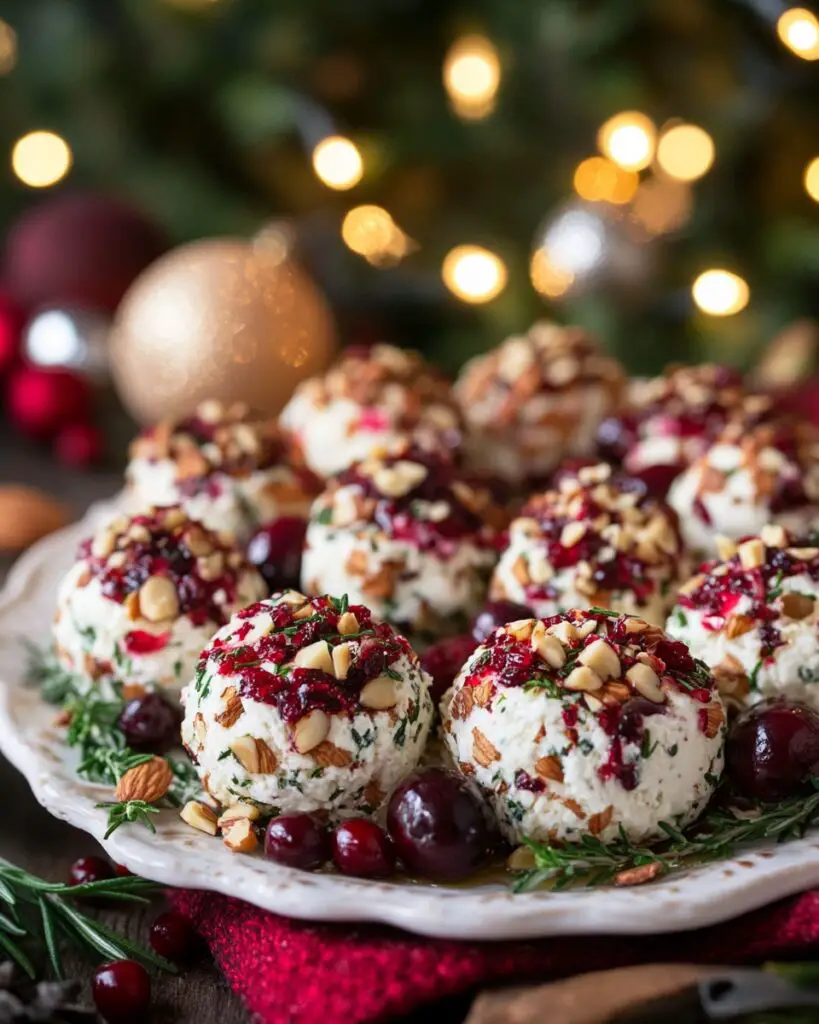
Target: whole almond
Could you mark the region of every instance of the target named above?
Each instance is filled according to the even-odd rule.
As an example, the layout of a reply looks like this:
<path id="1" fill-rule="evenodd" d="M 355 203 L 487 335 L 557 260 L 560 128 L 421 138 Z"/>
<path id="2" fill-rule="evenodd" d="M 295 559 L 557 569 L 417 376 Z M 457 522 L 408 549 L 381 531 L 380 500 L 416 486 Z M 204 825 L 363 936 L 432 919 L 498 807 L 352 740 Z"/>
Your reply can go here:
<path id="1" fill-rule="evenodd" d="M 0 551 L 14 552 L 22 550 L 41 538 L 66 525 L 70 520 L 70 515 L 65 506 L 59 503 L 42 491 L 20 485 L 0 485 Z"/>
<path id="2" fill-rule="evenodd" d="M 149 760 L 126 771 L 119 780 L 116 789 L 116 799 L 123 802 L 134 800 L 143 801 L 147 803 L 154 803 L 163 797 L 167 792 L 173 780 L 172 772 L 169 763 L 163 758 L 155 756 Z"/>

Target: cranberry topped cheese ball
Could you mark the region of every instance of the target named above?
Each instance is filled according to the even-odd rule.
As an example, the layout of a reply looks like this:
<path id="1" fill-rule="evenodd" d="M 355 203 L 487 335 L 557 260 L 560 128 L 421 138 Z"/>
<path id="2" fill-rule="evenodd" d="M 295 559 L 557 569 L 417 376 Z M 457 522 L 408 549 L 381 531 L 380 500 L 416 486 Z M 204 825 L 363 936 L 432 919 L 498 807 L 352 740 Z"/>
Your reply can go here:
<path id="1" fill-rule="evenodd" d="M 677 605 L 668 621 L 667 630 L 690 646 L 691 652 L 708 664 L 724 697 L 736 704 L 755 703 L 767 697 L 782 696 L 819 707 L 819 535 L 800 539 L 780 526 L 770 525 L 763 529 L 760 536 L 742 541 L 738 546 L 728 539 L 720 539 L 720 559 L 706 563 L 680 591 Z"/>
<path id="2" fill-rule="evenodd" d="M 178 504 L 210 529 L 229 531 L 244 543 L 259 525 L 287 517 L 306 518 L 310 503 L 318 490 L 317 482 L 307 470 L 289 463 L 287 449 L 274 420 L 256 418 L 242 402 L 227 406 L 215 399 L 201 403 L 191 416 L 173 423 L 165 421 L 143 432 L 132 444 L 126 476 L 131 506 L 137 511 L 149 505 Z"/>
<path id="3" fill-rule="evenodd" d="M 771 412 L 772 400 L 766 396 L 746 395 L 740 373 L 732 368 L 710 364 L 692 366 L 672 366 L 656 378 L 635 381 L 630 385 L 624 409 L 601 423 L 598 433 L 598 448 L 602 456 L 621 465 L 628 474 L 643 479 L 653 493 L 664 496 L 674 479 L 703 453 L 713 439 L 721 433 L 733 415 L 764 417 Z"/>
<path id="4" fill-rule="evenodd" d="M 370 348 L 354 347 L 348 348 L 323 377 L 314 377 L 299 385 L 281 415 L 280 422 L 309 468 L 321 477 L 329 477 L 402 439 L 411 438 L 425 447 L 451 449 L 460 443 L 461 421 L 453 400 L 449 382 L 418 353 L 378 343 Z"/>
<path id="5" fill-rule="evenodd" d="M 311 593 L 348 593 L 351 600 L 367 604 L 376 615 L 414 631 L 432 634 L 455 631 L 482 605 L 493 564 L 497 560 L 498 527 L 503 516 L 488 492 L 466 483 L 448 459 L 411 446 L 398 446 L 387 454 L 374 455 L 339 475 L 313 504 L 302 562 L 302 588 Z"/>
<path id="6" fill-rule="evenodd" d="M 366 607 L 326 596 L 309 598 L 292 590 L 242 610 L 215 635 L 203 652 L 194 679 L 182 694 L 185 712 L 181 734 L 207 792 L 224 805 L 240 800 L 258 805 L 267 813 L 326 811 L 338 816 L 374 812 L 393 788 L 419 762 L 434 714 L 428 679 L 409 643 L 388 625 L 375 619 Z"/>
<path id="7" fill-rule="evenodd" d="M 538 321 L 525 335 L 512 337 L 490 352 L 471 359 L 463 368 L 454 388 L 467 425 L 466 451 L 473 466 L 517 485 L 544 479 L 566 456 L 591 454 L 600 421 L 619 403 L 626 382 L 618 362 L 600 353 L 584 330 Z"/>
<path id="8" fill-rule="evenodd" d="M 490 597 L 528 605 L 539 616 L 552 615 L 576 606 L 597 606 L 637 615 L 661 626 L 673 604 L 678 586 L 688 577 L 688 560 L 684 552 L 675 515 L 664 503 L 648 497 L 638 481 L 612 475 L 611 467 L 601 464 L 561 474 L 558 488 L 532 497 L 511 525 L 507 545 L 494 572 L 490 586 Z"/>
<path id="9" fill-rule="evenodd" d="M 766 524 L 774 522 L 800 533 L 819 523 L 819 436 L 812 424 L 786 421 L 752 426 L 738 419 L 730 424 L 697 461 L 674 482 L 669 493 L 669 503 L 679 515 L 684 540 L 690 549 L 715 556 L 717 536 L 725 536 L 735 540 L 759 533 Z"/>
<path id="10" fill-rule="evenodd" d="M 687 647 L 641 619 L 575 610 L 551 618 L 520 620 L 499 628 L 470 656 L 441 705 L 446 746 L 455 764 L 484 791 L 496 813 L 503 833 L 512 843 L 527 838 L 551 842 L 577 841 L 588 835 L 608 843 L 623 833 L 636 842 L 665 837 L 659 823 L 669 822 L 683 828 L 700 814 L 717 785 L 723 765 L 725 711 L 708 668 L 689 654 Z"/>
<path id="11" fill-rule="evenodd" d="M 53 636 L 60 663 L 88 682 L 133 684 L 176 692 L 190 678 L 203 645 L 234 612 L 264 595 L 264 582 L 233 543 L 191 519 L 180 507 L 168 507 L 114 520 L 81 546 L 78 560 L 60 584 Z"/>

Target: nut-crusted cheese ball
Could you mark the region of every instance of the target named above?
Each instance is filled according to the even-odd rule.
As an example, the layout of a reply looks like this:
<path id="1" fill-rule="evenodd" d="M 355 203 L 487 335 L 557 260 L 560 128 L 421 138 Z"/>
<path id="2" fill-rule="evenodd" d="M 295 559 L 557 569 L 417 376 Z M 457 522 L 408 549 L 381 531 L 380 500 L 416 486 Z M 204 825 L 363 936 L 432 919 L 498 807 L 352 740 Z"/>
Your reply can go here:
<path id="1" fill-rule="evenodd" d="M 579 468 L 576 472 L 561 474 L 559 488 L 533 496 L 510 526 L 508 543 L 495 570 L 490 586 L 490 597 L 528 605 L 539 616 L 552 615 L 577 606 L 596 606 L 639 615 L 655 625 L 662 625 L 675 599 L 677 587 L 686 579 L 689 569 L 674 513 L 661 502 L 646 496 L 643 486 L 628 478 L 613 476 L 608 464 Z"/>
<path id="2" fill-rule="evenodd" d="M 379 616 L 408 629 L 434 635 L 456 630 L 482 605 L 491 571 L 497 557 L 497 530 L 502 514 L 494 505 L 489 493 L 466 483 L 449 460 L 410 446 L 398 446 L 388 453 L 358 463 L 334 480 L 312 506 L 302 564 L 302 587 L 309 593 L 347 593 L 352 601 L 365 603 Z"/>
<path id="3" fill-rule="evenodd" d="M 592 453 L 596 431 L 602 419 L 618 404 L 626 382 L 618 362 L 600 353 L 584 330 L 539 321 L 525 335 L 511 337 L 489 353 L 475 357 L 464 366 L 454 388 L 467 425 L 467 454 L 474 467 L 517 485 L 530 480 L 542 480 L 565 457 Z"/>
<path id="4" fill-rule="evenodd" d="M 680 591 L 678 603 L 668 621 L 667 630 L 689 646 L 693 654 L 709 665 L 724 698 L 736 704 L 754 703 L 767 697 L 782 696 L 819 707 L 819 537 L 797 538 L 780 526 L 770 525 L 762 530 L 761 537 L 744 539 L 738 546 L 726 539 L 720 540 L 721 559 L 707 563 Z"/>
<path id="5" fill-rule="evenodd" d="M 653 493 L 664 496 L 675 478 L 702 455 L 712 440 L 720 434 L 733 416 L 742 415 L 747 423 L 751 415 L 761 419 L 770 414 L 772 400 L 766 396 L 745 394 L 740 373 L 732 368 L 710 364 L 692 366 L 672 366 L 656 378 L 635 381 L 630 384 L 624 408 L 602 422 L 598 431 L 598 448 L 602 456 L 623 466 L 626 472 L 643 480 Z"/>
<path id="6" fill-rule="evenodd" d="M 516 621 L 498 629 L 470 657 L 441 704 L 446 745 L 454 763 L 484 791 L 497 814 L 502 831 L 509 840 L 577 841 L 588 834 L 608 843 L 624 832 L 635 842 L 664 837 L 661 821 L 684 827 L 701 813 L 718 783 L 723 764 L 725 710 L 706 665 L 693 659 L 683 644 L 640 619 L 573 610 L 561 616 Z"/>
<path id="7" fill-rule="evenodd" d="M 285 517 L 305 517 L 318 487 L 310 472 L 287 461 L 287 451 L 275 421 L 256 418 L 242 402 L 227 406 L 213 400 L 201 403 L 190 417 L 173 423 L 165 421 L 143 432 L 132 444 L 126 475 L 130 505 L 136 512 L 150 505 L 178 504 L 207 527 L 232 533 L 244 543 L 258 526 Z"/>
<path id="8" fill-rule="evenodd" d="M 716 555 L 716 537 L 723 536 L 735 539 L 758 534 L 766 524 L 773 522 L 802 533 L 819 521 L 819 436 L 813 426 L 807 423 L 779 422 L 753 426 L 740 420 L 731 423 L 698 460 L 674 482 L 669 493 L 669 503 L 679 515 L 684 541 L 691 550 Z"/>
<path id="9" fill-rule="evenodd" d="M 403 776 L 415 768 L 424 748 L 434 713 L 428 678 L 408 642 L 384 623 L 374 620 L 368 608 L 325 596 L 309 598 L 289 590 L 243 610 L 218 632 L 203 652 L 194 680 L 182 692 L 185 712 L 181 735 L 207 792 L 224 805 L 240 800 L 260 805 L 266 813 L 326 811 L 338 816 L 374 812 Z"/>
<path id="10" fill-rule="evenodd" d="M 321 477 L 331 477 L 375 452 L 408 437 L 432 449 L 457 447 L 461 437 L 461 421 L 452 397 L 449 382 L 417 353 L 378 343 L 370 348 L 354 347 L 348 348 L 324 376 L 312 378 L 299 385 L 281 415 L 280 422 L 309 468 Z"/>
<path id="11" fill-rule="evenodd" d="M 130 518 L 124 516 L 103 527 L 96 536 L 80 545 L 79 558 L 60 585 L 53 635 L 59 661 L 89 683 L 118 683 L 177 691 L 190 679 L 203 645 L 234 612 L 257 600 L 266 592 L 262 579 L 231 540 L 216 535 L 191 518 L 180 507 L 156 508 Z"/>

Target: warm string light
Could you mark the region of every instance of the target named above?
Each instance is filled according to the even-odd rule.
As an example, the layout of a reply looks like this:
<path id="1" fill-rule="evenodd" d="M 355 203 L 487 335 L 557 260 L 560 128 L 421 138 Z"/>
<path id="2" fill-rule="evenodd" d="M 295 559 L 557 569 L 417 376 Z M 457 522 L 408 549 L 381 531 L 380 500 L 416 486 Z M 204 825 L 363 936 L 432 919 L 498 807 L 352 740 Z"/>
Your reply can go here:
<path id="1" fill-rule="evenodd" d="M 11 158 L 12 169 L 17 177 L 25 184 L 34 188 L 41 188 L 53 185 L 65 177 L 72 165 L 72 152 L 66 141 L 57 134 L 47 131 L 33 131 L 20 138 L 13 147 Z"/>
<path id="2" fill-rule="evenodd" d="M 312 153 L 313 168 L 318 178 L 328 187 L 338 190 L 346 190 L 354 187 L 363 177 L 363 162 L 359 150 L 351 140 L 342 136 L 329 136 L 318 143 Z"/>
<path id="3" fill-rule="evenodd" d="M 657 146 L 657 163 L 666 174 L 680 181 L 691 182 L 700 178 L 707 173 L 714 161 L 715 149 L 711 136 L 702 128 L 693 124 L 677 124 L 663 132 Z"/>
<path id="4" fill-rule="evenodd" d="M 806 60 L 819 60 L 819 20 L 813 12 L 804 8 L 791 8 L 782 13 L 777 22 L 777 33 L 781 41 L 795 54 L 799 57 Z"/>
<path id="5" fill-rule="evenodd" d="M 554 299 L 563 296 L 573 285 L 575 278 L 574 273 L 555 264 L 543 249 L 538 249 L 533 254 L 530 263 L 530 276 L 534 289 L 545 297 Z"/>
<path id="6" fill-rule="evenodd" d="M 395 265 L 411 251 L 412 242 L 395 222 L 386 209 L 373 205 L 362 205 L 352 209 L 345 215 L 341 228 L 342 238 L 348 247 L 374 265 L 383 267 Z"/>
<path id="7" fill-rule="evenodd" d="M 580 197 L 588 201 L 606 201 L 616 205 L 626 204 L 632 199 L 638 187 L 639 178 L 636 172 L 623 169 L 604 157 L 596 156 L 583 160 L 578 166 L 575 172 L 573 182 L 575 190 Z"/>
<path id="8" fill-rule="evenodd" d="M 5 75 L 12 71 L 16 63 L 17 57 L 17 38 L 15 32 L 8 23 L 0 19 L 0 75 Z"/>
<path id="9" fill-rule="evenodd" d="M 712 269 L 699 274 L 692 286 L 692 295 L 695 303 L 703 312 L 715 316 L 728 316 L 736 314 L 747 306 L 750 296 L 750 290 L 746 281 L 737 275 L 724 269 Z"/>
<path id="10" fill-rule="evenodd" d="M 658 176 L 651 176 L 641 183 L 630 209 L 630 218 L 651 235 L 659 235 L 677 231 L 687 223 L 693 208 L 693 191 L 686 183 Z"/>
<path id="11" fill-rule="evenodd" d="M 819 156 L 811 161 L 807 166 L 804 173 L 804 186 L 810 198 L 819 203 Z"/>
<path id="12" fill-rule="evenodd" d="M 500 83 L 501 71 L 500 61 L 496 49 L 488 38 L 478 35 L 469 35 L 456 40 L 446 55 L 443 68 L 443 81 L 452 106 L 456 113 L 464 119 L 477 120 L 490 114 L 494 108 L 496 95 Z"/>
<path id="13" fill-rule="evenodd" d="M 489 301 L 501 293 L 507 284 L 507 271 L 504 263 L 497 255 L 484 248 L 474 245 L 461 245 L 451 250 L 445 257 L 442 267 L 442 275 L 445 285 L 459 298 L 468 303 L 481 303 Z"/>
<path id="14" fill-rule="evenodd" d="M 603 124 L 598 133 L 598 147 L 602 153 L 621 168 L 631 171 L 638 171 L 648 166 L 651 162 L 654 152 L 656 132 L 653 122 L 645 115 L 636 111 L 626 111 L 612 117 Z"/>

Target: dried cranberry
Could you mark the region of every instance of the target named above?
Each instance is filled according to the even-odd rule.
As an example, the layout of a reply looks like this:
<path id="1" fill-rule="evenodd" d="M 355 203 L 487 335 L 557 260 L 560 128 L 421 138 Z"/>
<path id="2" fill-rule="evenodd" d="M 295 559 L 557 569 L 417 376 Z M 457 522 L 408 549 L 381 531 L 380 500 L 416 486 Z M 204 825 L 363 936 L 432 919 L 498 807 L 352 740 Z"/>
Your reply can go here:
<path id="1" fill-rule="evenodd" d="M 665 713 L 665 707 L 643 698 L 633 698 L 622 704 L 618 726 L 620 736 L 627 742 L 638 743 L 642 741 L 645 729 L 644 718 Z"/>
<path id="2" fill-rule="evenodd" d="M 419 876 L 439 881 L 458 881 L 470 875 L 486 860 L 492 839 L 481 806 L 463 779 L 454 773 L 437 767 L 415 772 L 392 793 L 387 810 L 387 829 L 400 857 L 409 870 Z"/>
<path id="3" fill-rule="evenodd" d="M 445 639 L 429 647 L 421 657 L 421 666 L 432 676 L 431 694 L 436 705 L 451 685 L 458 673 L 477 646 L 473 637 L 469 635 L 460 635 Z"/>
<path id="4" fill-rule="evenodd" d="M 149 976 L 143 966 L 132 960 L 119 960 L 104 964 L 96 971 L 93 980 L 93 996 L 96 1007 L 104 1019 L 112 1024 L 135 1022 L 144 1022 L 147 1018 L 151 989 Z"/>
<path id="5" fill-rule="evenodd" d="M 158 693 L 149 693 L 127 702 L 120 715 L 119 724 L 129 746 L 138 752 L 162 753 L 172 748 L 179 740 L 181 717 L 177 709 Z"/>
<path id="6" fill-rule="evenodd" d="M 315 815 L 304 813 L 293 813 L 273 818 L 268 824 L 265 837 L 265 853 L 268 858 L 282 865 L 308 871 L 316 870 L 321 867 L 330 859 L 331 853 L 330 837 L 324 824 Z"/>
<path id="7" fill-rule="evenodd" d="M 762 702 L 742 712 L 736 719 L 729 733 L 726 748 L 726 771 L 737 795 L 772 803 L 796 795 L 808 789 L 810 779 L 819 775 L 819 713 L 807 705 L 774 698 Z"/>
<path id="8" fill-rule="evenodd" d="M 157 916 L 151 928 L 149 939 L 151 946 L 157 954 L 180 966 L 192 963 L 200 956 L 203 950 L 203 943 L 200 937 L 187 918 L 172 909 Z"/>
<path id="9" fill-rule="evenodd" d="M 488 601 L 474 618 L 471 625 L 472 635 L 477 643 L 482 643 L 499 627 L 515 620 L 532 618 L 534 614 L 531 608 L 525 605 L 505 600 Z"/>
<path id="10" fill-rule="evenodd" d="M 98 856 L 91 855 L 77 859 L 70 867 L 69 884 L 73 886 L 83 885 L 114 878 L 115 871 L 111 864 L 105 859 Z"/>
<path id="11" fill-rule="evenodd" d="M 373 822 L 365 819 L 351 819 L 339 825 L 335 830 L 332 837 L 333 857 L 334 864 L 343 874 L 365 878 L 385 878 L 392 874 L 395 868 L 396 857 L 393 845 L 383 829 Z"/>
<path id="12" fill-rule="evenodd" d="M 247 551 L 248 560 L 256 566 L 272 593 L 276 591 L 298 586 L 300 577 L 302 553 L 307 524 L 303 519 L 296 517 L 283 517 L 261 527 L 250 540 Z"/>

